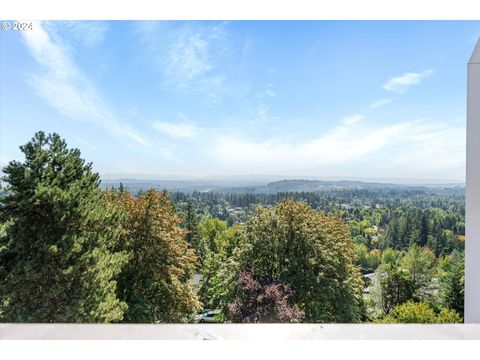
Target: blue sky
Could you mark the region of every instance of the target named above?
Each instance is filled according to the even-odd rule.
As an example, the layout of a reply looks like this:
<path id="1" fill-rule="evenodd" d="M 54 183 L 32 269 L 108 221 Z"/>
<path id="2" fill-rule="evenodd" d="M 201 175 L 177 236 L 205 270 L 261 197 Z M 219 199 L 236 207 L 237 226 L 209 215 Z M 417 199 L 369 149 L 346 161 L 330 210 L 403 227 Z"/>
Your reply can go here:
<path id="1" fill-rule="evenodd" d="M 72 146 L 80 149 L 84 158 L 94 163 L 94 169 L 102 174 L 143 175 L 160 178 L 166 175 L 202 176 L 215 175 L 282 175 L 291 177 L 398 178 L 464 181 L 465 175 L 466 64 L 480 34 L 480 22 L 429 21 L 423 22 L 332 21 L 304 22 L 253 21 L 211 22 L 34 22 L 34 31 L 1 31 L 0 65 L 0 165 L 14 159 L 23 159 L 18 146 L 28 141 L 37 130 L 59 133 Z"/>

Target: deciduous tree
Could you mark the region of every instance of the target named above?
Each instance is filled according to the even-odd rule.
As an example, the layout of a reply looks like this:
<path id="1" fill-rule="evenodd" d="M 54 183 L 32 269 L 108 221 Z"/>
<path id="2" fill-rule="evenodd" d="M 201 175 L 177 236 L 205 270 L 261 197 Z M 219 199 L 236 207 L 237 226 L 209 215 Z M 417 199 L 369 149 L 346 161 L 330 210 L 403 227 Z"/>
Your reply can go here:
<path id="1" fill-rule="evenodd" d="M 159 193 L 153 189 L 134 197 L 128 193 L 111 194 L 113 203 L 122 208 L 126 216 L 123 225 L 123 236 L 120 244 L 121 248 L 129 253 L 130 258 L 119 277 L 118 296 L 129 305 L 125 313 L 124 321 L 137 323 L 182 322 L 191 320 L 199 305 L 191 280 L 196 266 L 197 260 L 194 250 L 185 239 L 186 231 L 180 228 L 181 221 L 165 192 Z"/>
<path id="2" fill-rule="evenodd" d="M 229 305 L 229 319 L 234 322 L 243 323 L 258 323 L 299 322 L 302 318 L 302 314 L 298 306 L 294 304 L 289 304 L 289 300 L 293 295 L 292 285 L 273 282 L 268 284 L 262 284 L 255 279 L 251 273 L 243 271 L 240 275 L 236 284 L 236 300 Z"/>
<path id="3" fill-rule="evenodd" d="M 243 258 L 242 269 L 253 271 L 257 279 L 263 283 L 279 282 L 291 284 L 296 291 L 292 299 L 304 313 L 306 321 L 317 322 L 356 322 L 360 320 L 361 278 L 355 264 L 355 253 L 348 228 L 341 219 L 312 210 L 306 203 L 288 199 L 281 202 L 271 209 L 259 208 L 256 215 L 249 219 L 245 232 L 246 249 Z"/>

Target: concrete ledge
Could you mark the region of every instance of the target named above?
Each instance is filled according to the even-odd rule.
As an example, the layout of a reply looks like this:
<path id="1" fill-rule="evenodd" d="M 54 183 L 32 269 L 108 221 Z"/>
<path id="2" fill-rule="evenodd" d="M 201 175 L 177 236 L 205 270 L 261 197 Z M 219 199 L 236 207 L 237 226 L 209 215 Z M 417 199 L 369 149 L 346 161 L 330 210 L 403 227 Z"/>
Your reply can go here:
<path id="1" fill-rule="evenodd" d="M 4 340 L 11 339 L 39 340 L 43 339 L 58 340 L 68 339 L 89 340 L 97 339 L 102 340 L 132 340 L 141 339 L 164 340 L 196 340 L 231 339 L 250 340 L 309 339 L 341 340 L 382 339 L 391 340 L 395 339 L 456 340 L 469 339 L 480 340 L 480 324 L 454 324 L 450 325 L 398 324 L 391 325 L 375 324 L 223 324 L 180 324 L 176 325 L 126 324 L 15 324 L 0 324 L 0 339 Z"/>

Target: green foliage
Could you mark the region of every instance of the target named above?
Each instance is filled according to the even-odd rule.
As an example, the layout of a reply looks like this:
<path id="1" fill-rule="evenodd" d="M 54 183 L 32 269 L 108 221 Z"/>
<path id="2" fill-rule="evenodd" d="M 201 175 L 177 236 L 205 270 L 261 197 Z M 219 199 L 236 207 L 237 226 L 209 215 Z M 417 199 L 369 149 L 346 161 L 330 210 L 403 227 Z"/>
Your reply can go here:
<path id="1" fill-rule="evenodd" d="M 199 257 L 203 260 L 207 258 L 211 253 L 218 253 L 223 246 L 222 242 L 224 241 L 224 234 L 228 227 L 227 223 L 218 219 L 209 217 L 200 222 L 198 226 L 199 238 L 199 242 L 198 251 Z"/>
<path id="2" fill-rule="evenodd" d="M 376 279 L 374 287 L 374 300 L 382 310 L 384 314 L 389 314 L 392 308 L 397 305 L 401 304 L 413 298 L 414 288 L 411 278 L 408 273 L 398 266 L 398 261 L 394 262 L 388 262 L 379 266 L 376 272 Z"/>
<path id="3" fill-rule="evenodd" d="M 197 299 L 191 280 L 198 261 L 191 246 L 185 239 L 186 231 L 180 228 L 181 219 L 176 213 L 166 193 L 159 193 L 152 189 L 135 198 L 127 193 L 110 193 L 109 195 L 113 204 L 122 209 L 126 216 L 123 225 L 123 233 L 119 247 L 127 252 L 131 257 L 119 276 L 118 287 L 118 296 L 129 305 L 124 318 L 124 322 L 147 323 L 157 323 L 162 322 L 173 323 L 191 321 L 200 304 Z"/>
<path id="4" fill-rule="evenodd" d="M 382 251 L 381 259 L 381 263 L 384 264 L 391 264 L 396 262 L 402 255 L 400 251 L 393 250 L 393 249 L 388 248 Z"/>
<path id="5" fill-rule="evenodd" d="M 202 279 L 199 294 L 205 308 L 211 308 L 220 309 L 225 316 L 228 312 L 228 304 L 235 300 L 234 285 L 237 280 L 241 270 L 241 260 L 244 249 L 244 228 L 239 225 L 235 225 L 216 235 L 219 245 L 218 252 L 209 252 L 207 257 L 204 262 L 201 271 Z"/>
<path id="6" fill-rule="evenodd" d="M 354 264 L 355 256 L 348 228 L 341 220 L 313 210 L 305 203 L 288 199 L 276 205 L 273 209 L 259 208 L 256 215 L 249 219 L 245 232 L 246 245 L 241 268 L 253 271 L 256 278 L 265 283 L 270 283 L 275 281 L 291 284 L 294 292 L 292 300 L 304 312 L 306 321 L 315 322 L 358 322 L 360 318 L 361 279 Z"/>
<path id="7" fill-rule="evenodd" d="M 427 324 L 442 323 L 461 323 L 462 320 L 459 314 L 452 310 L 447 309 L 443 309 L 437 314 L 431 306 L 423 302 L 418 303 L 413 301 L 409 301 L 401 305 L 396 306 L 391 313 L 379 322 L 386 323 L 423 323 Z"/>
<path id="8" fill-rule="evenodd" d="M 441 281 L 443 293 L 442 304 L 448 308 L 454 310 L 463 316 L 464 312 L 464 279 L 465 275 L 464 254 L 463 252 L 461 253 L 455 253 L 450 256 L 445 257 L 441 263 L 441 270 L 442 272 Z"/>
<path id="9" fill-rule="evenodd" d="M 192 200 L 187 201 L 185 218 L 184 223 L 185 229 L 187 230 L 186 239 L 189 244 L 191 244 L 194 249 L 199 253 L 200 243 L 200 236 L 198 228 L 198 218 Z"/>
<path id="10" fill-rule="evenodd" d="M 381 254 L 380 250 L 376 249 L 369 251 L 366 245 L 360 244 L 355 244 L 354 246 L 356 253 L 356 263 L 360 268 L 363 273 L 370 273 L 376 270 L 376 269 L 380 263 L 381 259 Z"/>
<path id="11" fill-rule="evenodd" d="M 431 250 L 425 247 L 421 248 L 414 244 L 410 246 L 406 253 L 389 249 L 384 250 L 382 256 L 382 263 L 378 268 L 376 272 L 377 279 L 374 294 L 375 300 L 385 314 L 389 314 L 392 308 L 410 300 L 422 301 L 429 300 L 433 291 L 431 283 L 432 278 L 436 275 L 437 269 L 435 256 Z"/>
<path id="12" fill-rule="evenodd" d="M 437 323 L 449 324 L 456 323 L 463 323 L 463 319 L 461 315 L 457 312 L 455 310 L 446 308 L 442 308 L 438 314 L 437 315 Z"/>
<path id="13" fill-rule="evenodd" d="M 6 194 L 1 198 L 0 215 L 3 230 L 0 239 L 0 320 L 11 322 L 109 322 L 122 320 L 126 304 L 115 297 L 116 277 L 128 258 L 123 251 L 115 251 L 121 230 L 121 213 L 106 202 L 99 188 L 99 176 L 91 171 L 91 164 L 85 164 L 78 149 L 68 149 L 66 143 L 56 134 L 46 135 L 39 131 L 30 142 L 20 147 L 25 156 L 25 162 L 13 161 L 2 170 L 5 174 L 3 181 L 7 183 Z"/>
<path id="14" fill-rule="evenodd" d="M 413 286 L 414 292 L 414 300 L 425 300 L 425 290 L 427 290 L 431 279 L 436 273 L 436 259 L 434 253 L 429 249 L 425 247 L 421 248 L 416 245 L 412 245 L 408 250 L 399 263 L 399 268 L 407 272 Z"/>
<path id="15" fill-rule="evenodd" d="M 217 193 L 211 192 L 173 193 L 175 208 L 166 193 L 143 190 L 133 197 L 121 183 L 119 191 L 101 192 L 99 176 L 81 158 L 78 149 L 70 149 L 58 135 L 40 132 L 22 148 L 26 161 L 13 161 L 3 169 L 5 186 L 0 189 L 0 321 L 29 322 L 184 322 L 192 320 L 202 301 L 204 307 L 221 310 L 219 315 L 223 320 L 234 313 L 238 321 L 250 321 L 251 310 L 255 309 L 254 321 L 358 322 L 381 312 L 385 322 L 460 322 L 463 315 L 464 289 L 464 189 L 405 188 L 333 189 L 316 192 L 285 192 L 292 186 L 311 186 L 308 181 L 274 183 L 275 193 Z M 238 282 L 243 272 L 252 274 L 251 284 L 257 284 L 258 291 L 239 291 Z M 366 273 L 376 272 L 371 283 L 360 280 L 359 271 Z M 191 282 L 194 272 L 202 276 L 198 290 Z M 361 288 L 368 285 L 365 297 L 361 297 Z"/>
<path id="16" fill-rule="evenodd" d="M 425 208 L 422 206 L 414 206 L 410 205 L 390 210 L 388 214 L 387 226 L 386 226 L 382 244 L 384 249 L 388 247 L 400 250 L 405 250 L 411 245 L 415 244 L 421 247 L 428 247 L 438 256 L 450 253 L 454 250 L 461 250 L 463 245 L 458 236 L 464 236 L 464 201 L 462 201 L 462 207 L 452 212 L 453 203 L 442 208 L 437 207 L 438 200 L 429 204 L 431 207 Z"/>
<path id="17" fill-rule="evenodd" d="M 287 198 L 308 202 L 311 207 L 342 218 L 349 226 L 354 244 L 366 245 L 368 250 L 392 248 L 398 250 L 407 250 L 410 245 L 415 244 L 428 246 L 437 257 L 447 255 L 456 250 L 461 251 L 464 247 L 464 238 L 465 228 L 464 219 L 465 205 L 463 188 L 434 188 L 422 187 L 408 188 L 404 187 L 387 189 L 380 186 L 367 189 L 341 189 L 306 192 L 243 193 L 244 189 L 237 189 L 232 193 L 196 192 L 189 194 L 178 192 L 172 193 L 173 202 L 184 211 L 189 199 L 195 201 L 196 208 L 208 216 L 225 221 L 230 225 L 237 223 L 245 223 L 250 215 L 256 214 L 255 205 L 272 206 Z"/>

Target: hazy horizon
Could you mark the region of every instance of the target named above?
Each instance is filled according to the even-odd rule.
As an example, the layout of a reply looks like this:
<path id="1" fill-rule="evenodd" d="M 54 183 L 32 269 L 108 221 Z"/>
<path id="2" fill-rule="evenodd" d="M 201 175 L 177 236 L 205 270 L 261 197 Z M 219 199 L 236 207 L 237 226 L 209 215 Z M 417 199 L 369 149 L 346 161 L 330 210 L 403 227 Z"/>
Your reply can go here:
<path id="1" fill-rule="evenodd" d="M 124 174 L 120 173 L 114 174 L 104 174 L 100 173 L 100 179 L 107 181 L 129 180 L 134 181 L 219 181 L 272 182 L 284 180 L 308 180 L 331 181 L 355 181 L 369 183 L 382 183 L 389 184 L 410 185 L 421 184 L 425 185 L 458 184 L 464 185 L 465 181 L 442 179 L 390 178 L 359 177 L 351 176 L 316 176 L 288 175 L 246 174 L 235 174 L 225 175 L 219 174 L 202 176 L 170 174 Z"/>

